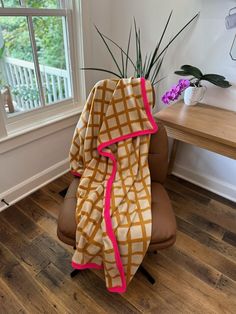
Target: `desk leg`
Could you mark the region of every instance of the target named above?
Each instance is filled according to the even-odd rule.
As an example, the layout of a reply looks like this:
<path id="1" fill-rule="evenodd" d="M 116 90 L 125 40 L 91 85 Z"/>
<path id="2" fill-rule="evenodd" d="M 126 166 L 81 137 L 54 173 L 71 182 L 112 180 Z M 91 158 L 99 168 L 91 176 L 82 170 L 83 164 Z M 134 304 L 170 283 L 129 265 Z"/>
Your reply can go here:
<path id="1" fill-rule="evenodd" d="M 173 142 L 170 158 L 168 168 L 168 174 L 169 176 L 172 172 L 173 168 L 176 155 L 179 142 L 178 140 L 174 139 Z"/>

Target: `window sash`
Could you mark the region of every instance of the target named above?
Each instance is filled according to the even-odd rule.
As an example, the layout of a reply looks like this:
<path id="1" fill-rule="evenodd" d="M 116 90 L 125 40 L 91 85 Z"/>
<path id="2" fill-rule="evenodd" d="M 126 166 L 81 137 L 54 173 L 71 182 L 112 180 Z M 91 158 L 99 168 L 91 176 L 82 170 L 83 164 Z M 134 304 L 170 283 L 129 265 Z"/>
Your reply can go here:
<path id="1" fill-rule="evenodd" d="M 44 16 L 67 16 L 68 10 L 69 9 L 40 9 L 42 8 L 37 9 L 33 8 L 28 8 L 23 7 L 19 8 L 0 8 L 0 16 Z"/>
<path id="2" fill-rule="evenodd" d="M 60 103 L 64 103 L 75 98 L 78 100 L 78 95 L 75 95 L 75 83 L 73 75 L 71 70 L 73 67 L 72 55 L 72 51 L 71 47 L 72 43 L 71 35 L 69 29 L 71 29 L 72 17 L 71 10 L 65 9 L 39 9 L 22 7 L 20 8 L 0 8 L 0 16 L 22 16 L 27 18 L 29 33 L 31 44 L 37 82 L 38 87 L 41 106 L 37 108 L 33 109 L 29 111 L 23 112 L 19 115 L 14 116 L 8 116 L 5 112 L 5 120 L 10 121 L 8 122 L 17 120 L 20 116 L 24 116 L 28 113 L 33 111 L 34 112 L 40 111 L 46 107 L 46 103 L 40 70 L 34 31 L 33 21 L 33 17 L 41 16 L 46 17 L 54 16 L 61 17 L 65 17 L 63 23 L 64 45 L 68 48 L 68 52 L 65 57 L 68 71 L 70 72 L 69 78 L 70 82 L 71 92 L 71 97 L 61 101 L 58 101 L 52 105 L 54 106 Z M 65 7 L 65 1 L 62 2 L 63 7 Z"/>
<path id="3" fill-rule="evenodd" d="M 63 116 L 65 117 L 73 111 L 80 112 L 82 109 L 82 103 L 86 100 L 85 73 L 77 70 L 84 65 L 83 35 L 82 30 L 82 1 L 80 0 L 74 2 L 74 0 L 61 0 L 61 9 L 36 9 L 21 7 L 23 8 L 0 8 L 0 16 L 10 15 L 11 16 L 45 16 L 66 16 L 66 35 L 65 39 L 68 43 L 69 68 L 71 81 L 71 97 L 62 101 L 60 101 L 51 106 L 39 107 L 16 116 L 7 117 L 6 112 L 1 104 L 1 98 L 0 101 L 0 139 L 10 136 L 13 130 L 23 129 L 28 126 L 33 119 L 40 127 L 40 121 L 50 118 L 49 121 L 54 122 L 53 117 L 64 112 Z"/>

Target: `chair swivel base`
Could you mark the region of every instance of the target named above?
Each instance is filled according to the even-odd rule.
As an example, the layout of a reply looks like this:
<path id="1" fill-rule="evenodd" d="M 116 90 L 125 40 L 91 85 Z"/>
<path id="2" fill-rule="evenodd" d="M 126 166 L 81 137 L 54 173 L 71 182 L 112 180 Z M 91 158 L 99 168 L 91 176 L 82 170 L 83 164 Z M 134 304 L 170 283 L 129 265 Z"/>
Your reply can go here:
<path id="1" fill-rule="evenodd" d="M 140 265 L 139 269 L 140 271 L 152 285 L 155 284 L 156 281 L 155 280 L 151 274 L 141 265 Z M 70 273 L 70 277 L 73 278 L 81 271 L 79 269 L 75 269 Z"/>
<path id="2" fill-rule="evenodd" d="M 148 272 L 144 266 L 140 265 L 139 269 L 140 271 L 152 285 L 155 284 L 156 281 L 154 277 Z"/>

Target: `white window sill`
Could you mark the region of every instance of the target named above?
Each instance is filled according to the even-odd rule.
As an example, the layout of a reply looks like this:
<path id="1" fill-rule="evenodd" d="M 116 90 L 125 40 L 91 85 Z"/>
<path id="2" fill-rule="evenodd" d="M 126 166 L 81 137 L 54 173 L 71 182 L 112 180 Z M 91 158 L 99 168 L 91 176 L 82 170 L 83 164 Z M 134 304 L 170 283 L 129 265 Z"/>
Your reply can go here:
<path id="1" fill-rule="evenodd" d="M 8 129 L 7 127 L 8 133 L 6 137 L 0 138 L 0 155 L 18 147 L 26 144 L 48 135 L 69 127 L 76 124 L 78 120 L 79 115 L 82 111 L 82 105 L 70 105 L 68 109 L 55 110 L 44 112 L 35 116 L 30 116 L 15 123 L 9 124 Z"/>

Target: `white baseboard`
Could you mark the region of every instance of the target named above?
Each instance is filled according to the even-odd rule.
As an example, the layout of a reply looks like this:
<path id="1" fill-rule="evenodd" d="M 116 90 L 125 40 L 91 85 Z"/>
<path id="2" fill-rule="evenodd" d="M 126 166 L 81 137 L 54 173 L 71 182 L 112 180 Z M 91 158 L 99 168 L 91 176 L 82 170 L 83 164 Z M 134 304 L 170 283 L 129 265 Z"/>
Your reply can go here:
<path id="1" fill-rule="evenodd" d="M 33 176 L 18 184 L 12 188 L 8 190 L 3 192 L 0 196 L 0 200 L 5 199 L 7 203 L 11 205 L 22 199 L 32 193 L 38 189 L 54 180 L 69 171 L 69 163 L 68 159 L 65 159 L 37 174 Z M 5 203 L 0 203 L 0 212 L 8 206 L 3 204 Z"/>
<path id="2" fill-rule="evenodd" d="M 190 182 L 204 188 L 221 196 L 232 201 L 236 202 L 236 186 L 230 184 L 211 176 L 205 176 L 204 174 L 195 172 L 196 171 L 191 170 L 180 165 L 175 163 L 172 173 L 173 174 Z"/>

